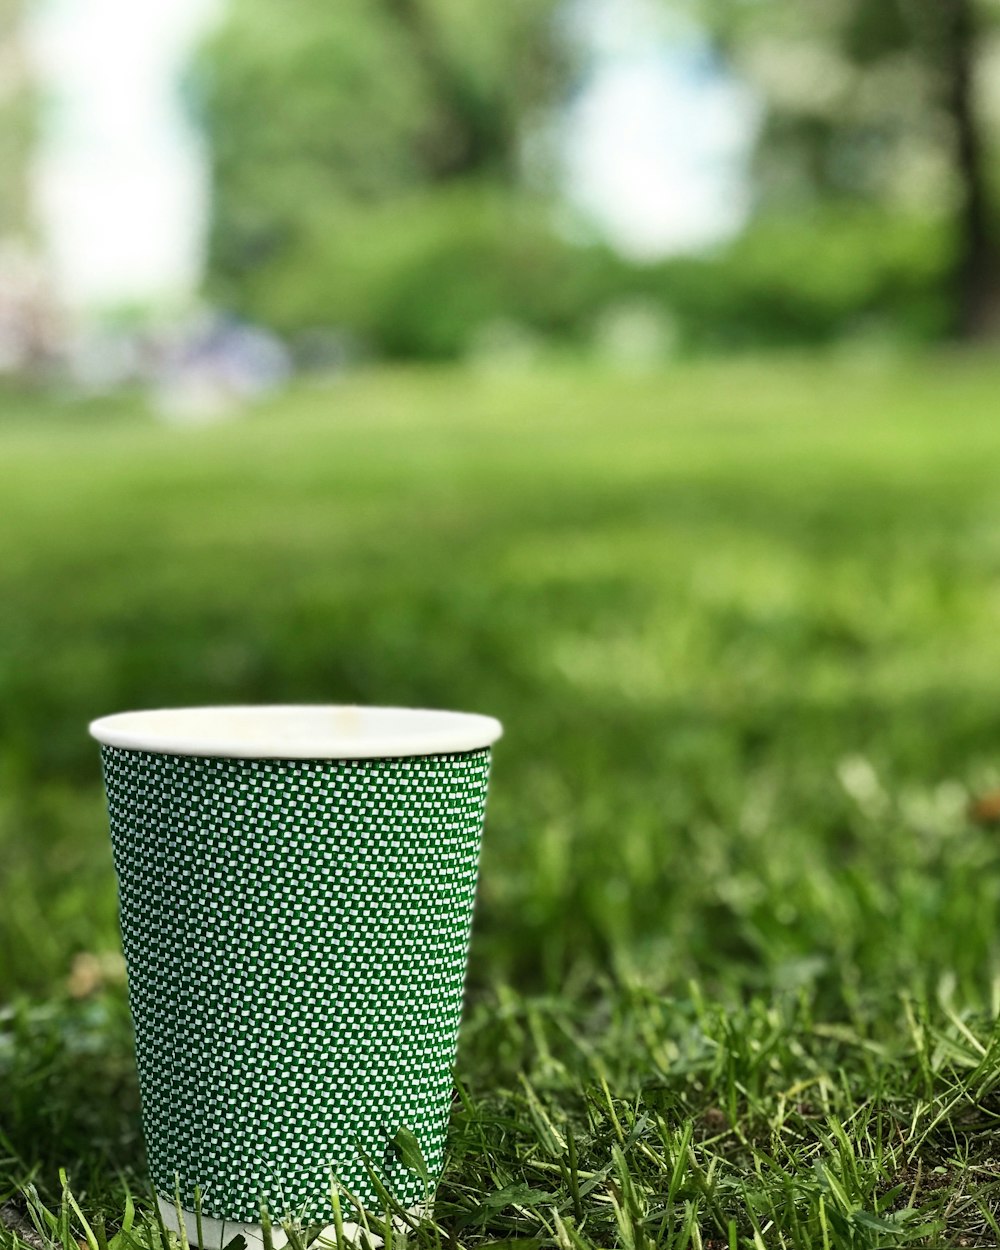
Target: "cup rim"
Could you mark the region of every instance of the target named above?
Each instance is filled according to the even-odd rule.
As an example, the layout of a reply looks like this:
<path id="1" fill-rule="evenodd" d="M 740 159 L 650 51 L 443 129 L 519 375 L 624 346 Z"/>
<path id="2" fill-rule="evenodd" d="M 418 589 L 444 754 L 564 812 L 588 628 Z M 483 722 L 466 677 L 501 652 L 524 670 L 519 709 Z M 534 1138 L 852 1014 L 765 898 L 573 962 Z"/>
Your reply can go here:
<path id="1" fill-rule="evenodd" d="M 303 759 L 336 760 L 409 757 L 467 752 L 488 747 L 502 736 L 502 725 L 495 718 L 477 713 L 430 709 L 351 705 L 313 704 L 277 704 L 166 708 L 122 712 L 95 719 L 89 725 L 89 733 L 102 745 L 157 754 L 242 759 Z"/>

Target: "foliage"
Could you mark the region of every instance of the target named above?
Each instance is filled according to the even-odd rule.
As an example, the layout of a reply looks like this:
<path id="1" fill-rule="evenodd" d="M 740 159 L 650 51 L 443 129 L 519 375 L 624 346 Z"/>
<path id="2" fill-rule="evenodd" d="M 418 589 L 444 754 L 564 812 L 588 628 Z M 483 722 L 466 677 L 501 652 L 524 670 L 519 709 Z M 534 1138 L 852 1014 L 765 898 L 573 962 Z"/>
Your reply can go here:
<path id="1" fill-rule="evenodd" d="M 466 355 L 488 327 L 504 320 L 551 338 L 572 338 L 585 332 L 587 314 L 600 304 L 603 275 L 612 261 L 603 251 L 578 249 L 557 238 L 544 209 L 534 200 L 467 182 L 444 190 L 418 192 L 369 208 L 345 208 L 337 213 L 321 206 L 304 222 L 300 239 L 270 265 L 248 274 L 243 287 L 243 310 L 297 340 L 317 328 L 335 326 L 364 347 L 393 357 L 444 358 Z"/>
<path id="2" fill-rule="evenodd" d="M 499 377 L 456 371 L 372 372 L 281 398 L 238 423 L 193 431 L 159 427 L 128 406 L 3 399 L 0 591 L 0 1000 L 0 1203 L 30 1176 L 58 1218 L 64 1166 L 85 1217 L 118 1229 L 127 1186 L 141 1202 L 142 1162 L 115 915 L 115 894 L 90 716 L 126 707 L 220 701 L 336 700 L 482 708 L 504 719 L 487 830 L 449 1166 L 435 1215 L 453 1244 L 795 1247 L 988 1244 L 996 1240 L 997 828 L 967 819 L 969 797 L 1000 787 L 995 584 L 1000 568 L 995 364 L 957 358 L 887 363 L 863 354 L 837 364 L 785 358 L 685 365 L 645 378 L 563 367 Z M 412 1240 L 437 1245 L 429 1223 Z"/>
<path id="3" fill-rule="evenodd" d="M 938 208 L 950 199 L 949 181 L 954 178 L 954 124 L 952 91 L 955 21 L 968 22 L 974 75 L 986 77 L 1000 10 L 995 0 L 888 0 L 875 6 L 860 0 L 822 0 L 806 9 L 783 0 L 760 0 L 755 5 L 732 6 L 709 0 L 691 0 L 684 6 L 710 29 L 726 62 L 759 91 L 766 110 L 759 142 L 757 171 L 761 196 L 787 207 L 791 198 L 864 198 L 914 211 L 931 197 Z M 990 113 L 984 111 L 979 121 L 987 128 Z"/>
<path id="4" fill-rule="evenodd" d="M 14 240 L 24 244 L 29 233 L 30 213 L 31 150 L 36 137 L 38 99 L 31 80 L 30 59 L 25 47 L 23 27 L 27 0 L 0 0 L 0 63 L 3 67 L 3 81 L 0 93 L 0 246 Z"/>
<path id="5" fill-rule="evenodd" d="M 508 0 L 504 4 L 474 8 L 454 0 L 347 0 L 332 7 L 323 0 L 295 0 L 293 7 L 270 0 L 238 0 L 204 50 L 192 79 L 192 97 L 209 139 L 214 198 L 210 262 L 213 292 L 234 306 L 242 304 L 244 284 L 265 280 L 270 265 L 286 266 L 289 249 L 301 256 L 317 211 L 329 226 L 345 208 L 361 213 L 405 191 L 465 178 L 488 179 L 498 184 L 516 181 L 528 122 L 558 89 L 564 67 L 553 29 L 554 0 Z"/>
<path id="6" fill-rule="evenodd" d="M 759 213 L 787 213 L 812 203 L 861 202 L 908 214 L 950 215 L 953 240 L 950 269 L 944 287 L 951 302 L 951 329 L 964 336 L 995 335 L 1000 321 L 1000 258 L 997 235 L 995 112 L 980 89 L 991 73 L 1000 8 L 994 0 L 827 0 L 807 6 L 776 0 L 737 6 L 694 0 L 693 8 L 709 23 L 729 64 L 756 88 L 764 107 L 753 172 Z"/>
<path id="7" fill-rule="evenodd" d="M 603 319 L 616 308 L 641 301 L 666 323 L 671 341 L 665 350 L 694 354 L 794 343 L 817 343 L 866 334 L 918 342 L 938 336 L 947 325 L 948 307 L 942 288 L 951 248 L 946 227 L 923 218 L 888 218 L 882 211 L 855 207 L 758 222 L 734 243 L 705 256 L 676 258 L 643 266 L 627 263 L 604 247 L 573 243 L 555 233 L 550 214 L 532 200 L 466 185 L 407 196 L 368 211 L 314 212 L 298 246 L 286 250 L 281 259 L 248 276 L 243 288 L 243 311 L 288 335 L 292 343 L 307 342 L 318 327 L 335 326 L 354 343 L 385 357 L 445 359 L 478 354 L 507 328 L 530 343 L 592 348 Z"/>
<path id="8" fill-rule="evenodd" d="M 986 169 L 992 148 L 985 114 L 954 97 L 964 79 L 938 29 L 952 9 L 973 12 L 970 0 L 876 5 L 828 0 L 807 12 L 782 0 L 735 6 L 695 0 L 684 6 L 711 31 L 728 68 L 752 84 L 764 108 L 753 175 L 755 215 L 744 237 L 713 255 L 632 266 L 603 247 L 574 244 L 561 232 L 539 150 L 552 155 L 553 125 L 579 59 L 554 0 L 526 0 L 479 9 L 450 0 L 347 0 L 332 11 L 319 0 L 296 0 L 296 21 L 272 0 L 239 0 L 205 49 L 192 82 L 212 161 L 214 200 L 208 293 L 228 308 L 298 339 L 333 333 L 380 357 L 444 359 L 473 354 L 503 331 L 562 344 L 587 345 L 610 307 L 641 295 L 671 322 L 681 351 L 824 342 L 874 324 L 890 338 L 924 339 L 992 325 L 994 228 Z M 980 5 L 966 42 L 972 68 L 985 64 L 991 5 Z"/>
<path id="9" fill-rule="evenodd" d="M 946 228 L 925 218 L 890 217 L 878 210 L 845 207 L 798 215 L 762 217 L 731 244 L 708 256 L 672 259 L 643 270 L 619 269 L 620 294 L 646 292 L 676 320 L 680 348 L 699 353 L 798 343 L 816 344 L 851 338 L 919 342 L 939 337 L 948 326 L 949 304 L 942 286 L 952 247 Z"/>

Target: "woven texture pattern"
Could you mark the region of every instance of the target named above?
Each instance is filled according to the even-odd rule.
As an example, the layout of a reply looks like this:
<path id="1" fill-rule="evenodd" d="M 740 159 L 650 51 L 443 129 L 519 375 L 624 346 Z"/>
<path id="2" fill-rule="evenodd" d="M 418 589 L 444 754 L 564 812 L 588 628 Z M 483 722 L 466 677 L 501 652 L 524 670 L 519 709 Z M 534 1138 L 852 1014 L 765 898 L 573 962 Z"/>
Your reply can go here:
<path id="1" fill-rule="evenodd" d="M 157 1191 L 191 1209 L 199 1185 L 205 1215 L 248 1222 L 258 1220 L 262 1199 L 273 1213 L 329 1221 L 331 1173 L 369 1206 L 379 1205 L 359 1152 L 360 1145 L 405 1207 L 424 1199 L 425 1184 L 399 1161 L 392 1139 L 402 1125 L 415 1132 L 433 1178 L 439 1174 L 448 1115 L 489 767 L 489 751 L 400 759 L 349 761 L 281 761 L 180 757 L 103 747 L 102 758 L 108 795 L 150 1171 Z"/>

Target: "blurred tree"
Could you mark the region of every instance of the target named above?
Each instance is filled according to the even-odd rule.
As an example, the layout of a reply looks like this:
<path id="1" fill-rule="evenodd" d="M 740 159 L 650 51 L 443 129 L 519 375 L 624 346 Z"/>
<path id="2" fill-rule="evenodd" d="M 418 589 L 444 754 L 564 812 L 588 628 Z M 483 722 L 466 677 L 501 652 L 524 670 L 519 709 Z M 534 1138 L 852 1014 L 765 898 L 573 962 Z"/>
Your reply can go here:
<path id="1" fill-rule="evenodd" d="M 992 155 L 980 87 L 985 63 L 996 51 L 997 0 L 819 0 L 804 6 L 793 0 L 761 0 L 734 6 L 718 0 L 695 0 L 697 16 L 708 22 L 728 60 L 760 88 L 766 109 L 757 153 L 757 187 L 761 211 L 801 199 L 881 202 L 892 208 L 948 212 L 954 225 L 950 284 L 956 333 L 964 338 L 982 336 L 1000 330 L 1000 263 L 989 164 Z"/>
<path id="2" fill-rule="evenodd" d="M 32 164 L 38 133 L 39 94 L 27 51 L 25 24 L 31 0 L 0 0 L 0 374 L 32 375 L 46 368 L 54 353 L 61 327 L 42 261 L 32 194 Z"/>
<path id="3" fill-rule="evenodd" d="M 23 42 L 23 23 L 26 0 L 0 0 L 0 238 L 24 239 L 30 232 L 29 174 L 31 153 L 35 135 L 35 104 Z"/>
<path id="4" fill-rule="evenodd" d="M 301 243 L 358 217 L 358 209 L 431 185 L 461 180 L 513 184 L 521 172 L 524 141 L 539 114 L 558 92 L 566 69 L 553 21 L 559 0 L 507 0 L 495 5 L 469 5 L 464 0 L 237 0 L 203 52 L 191 85 L 209 141 L 215 194 L 209 258 L 210 281 L 215 293 L 237 308 L 244 307 L 247 283 L 258 284 L 270 263 L 284 266 L 292 253 L 305 254 Z"/>

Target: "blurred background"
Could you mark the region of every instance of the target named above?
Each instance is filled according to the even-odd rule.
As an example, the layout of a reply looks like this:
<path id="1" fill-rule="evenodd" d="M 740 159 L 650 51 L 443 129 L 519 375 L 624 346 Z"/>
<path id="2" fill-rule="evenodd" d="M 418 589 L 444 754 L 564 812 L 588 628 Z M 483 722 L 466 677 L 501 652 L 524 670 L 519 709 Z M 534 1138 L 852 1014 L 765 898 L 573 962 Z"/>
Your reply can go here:
<path id="1" fill-rule="evenodd" d="M 97 389 L 136 381 L 166 388 L 165 405 L 203 407 L 285 382 L 291 372 L 328 374 L 368 360 L 458 360 L 520 366 L 542 354 L 595 355 L 625 365 L 791 344 L 910 345 L 989 337 L 998 317 L 993 211 L 1000 104 L 1000 44 L 996 5 L 978 0 L 894 0 L 878 5 L 830 0 L 806 10 L 785 0 L 724 5 L 703 0 L 518 0 L 489 15 L 446 0 L 297 5 L 293 21 L 269 0 L 154 0 L 137 8 L 121 0 L 3 0 L 3 168 L 0 226 L 0 366 L 7 372 Z"/>
<path id="2" fill-rule="evenodd" d="M 141 1160 L 106 818 L 89 718 L 130 707 L 260 701 L 362 702 L 476 709 L 502 717 L 470 973 L 473 1020 L 459 1063 L 474 1094 L 531 1062 L 557 1101 L 572 1082 L 556 1059 L 581 1011 L 593 1038 L 642 991 L 681 1004 L 602 1062 L 644 1074 L 647 1038 L 681 1029 L 660 1083 L 686 1115 L 720 1100 L 721 1058 L 739 1050 L 725 1018 L 711 1046 L 685 1013 L 694 1001 L 766 1014 L 787 1000 L 833 1049 L 855 1028 L 857 1067 L 838 1052 L 846 1107 L 892 1075 L 871 1071 L 900 1042 L 900 998 L 947 992 L 951 1011 L 997 1010 L 1000 793 L 1000 5 L 984 0 L 502 0 L 0 0 L 0 1182 L 72 1166 L 96 1194 L 138 1173 Z M 728 1081 L 733 1109 L 755 1081 L 796 1088 L 809 1064 L 794 1046 L 770 1067 L 746 1044 L 751 1075 Z"/>

